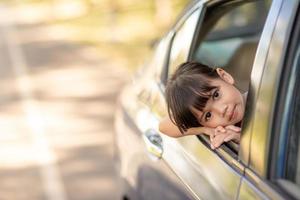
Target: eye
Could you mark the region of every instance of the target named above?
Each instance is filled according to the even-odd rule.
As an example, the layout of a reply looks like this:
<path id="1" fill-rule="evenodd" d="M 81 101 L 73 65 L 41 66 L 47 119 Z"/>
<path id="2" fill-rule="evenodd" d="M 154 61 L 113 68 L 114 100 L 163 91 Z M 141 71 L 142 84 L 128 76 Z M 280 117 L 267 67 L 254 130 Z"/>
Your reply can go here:
<path id="1" fill-rule="evenodd" d="M 212 99 L 218 99 L 220 95 L 219 90 L 215 90 L 213 93 L 212 97 L 214 98 Z"/>
<path id="2" fill-rule="evenodd" d="M 210 119 L 212 115 L 211 112 L 207 112 L 205 115 L 204 120 L 205 118 L 205 121 L 211 120 Z"/>

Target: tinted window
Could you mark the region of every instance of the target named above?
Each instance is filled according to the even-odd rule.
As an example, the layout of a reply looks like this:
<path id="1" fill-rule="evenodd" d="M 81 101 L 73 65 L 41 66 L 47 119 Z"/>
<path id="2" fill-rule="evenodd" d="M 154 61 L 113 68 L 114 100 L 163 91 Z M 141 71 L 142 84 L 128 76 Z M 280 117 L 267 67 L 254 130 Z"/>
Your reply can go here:
<path id="1" fill-rule="evenodd" d="M 195 29 L 198 21 L 199 15 L 200 10 L 197 10 L 190 16 L 188 18 L 179 29 L 176 33 L 175 37 L 174 37 L 172 46 L 171 48 L 169 66 L 169 71 L 168 73 L 169 75 L 173 73 L 178 65 L 186 61 L 188 56 L 190 47 L 194 34 Z"/>
<path id="2" fill-rule="evenodd" d="M 217 7 L 211 7 L 207 9 L 207 13 L 198 36 L 196 48 L 194 53 L 192 59 L 213 67 L 222 67 L 232 74 L 236 81 L 238 88 L 245 92 L 247 91 L 256 50 L 264 24 L 268 11 L 268 4 L 264 1 L 255 1 L 253 2 L 249 2 L 224 4 Z"/>
<path id="3" fill-rule="evenodd" d="M 264 19 L 266 16 L 266 4 L 262 1 L 258 2 L 244 4 L 240 6 L 234 8 L 227 13 L 223 16 L 217 22 L 213 27 L 213 28 L 207 36 L 205 40 L 218 40 L 228 38 L 236 37 L 240 37 L 244 35 L 250 35 L 257 34 L 258 31 L 259 33 L 264 23 Z"/>
<path id="4" fill-rule="evenodd" d="M 289 193 L 299 196 L 300 194 L 299 188 L 300 188 L 300 139 L 299 140 L 300 128 L 300 89 L 299 91 L 300 83 L 300 49 L 298 49 L 295 57 L 295 61 L 292 67 L 289 78 L 287 86 L 287 95 L 284 96 L 285 105 L 284 106 L 283 116 L 280 134 L 279 145 L 279 154 L 277 157 L 277 174 L 283 178 L 278 181 L 284 189 L 285 188 Z"/>
<path id="5" fill-rule="evenodd" d="M 295 183 L 300 186 L 300 151 L 299 153 L 300 147 L 299 149 L 300 143 L 299 137 L 300 131 L 300 92 L 299 88 L 300 84 L 300 76 L 299 59 L 298 57 L 297 69 L 294 74 L 291 75 L 291 86 L 290 90 L 294 90 L 294 91 L 290 98 L 291 98 L 291 104 L 287 105 L 290 107 L 290 126 L 288 131 L 290 132 L 290 136 L 287 155 L 287 167 L 285 173 L 287 178 Z M 298 55 L 299 57 L 299 52 Z"/>
<path id="6" fill-rule="evenodd" d="M 272 130 L 272 139 L 271 144 L 275 144 L 270 147 L 273 154 L 270 166 L 269 176 L 272 181 L 276 181 L 279 185 L 282 188 L 286 191 L 288 195 L 292 195 L 298 199 L 300 195 L 300 136 L 299 138 L 300 130 L 300 52 L 300 48 L 299 44 L 300 38 L 300 24 L 295 22 L 293 31 L 290 37 L 289 46 L 286 58 L 281 77 L 279 87 L 279 91 L 275 110 L 273 127 Z M 294 20 L 298 23 L 299 17 Z"/>

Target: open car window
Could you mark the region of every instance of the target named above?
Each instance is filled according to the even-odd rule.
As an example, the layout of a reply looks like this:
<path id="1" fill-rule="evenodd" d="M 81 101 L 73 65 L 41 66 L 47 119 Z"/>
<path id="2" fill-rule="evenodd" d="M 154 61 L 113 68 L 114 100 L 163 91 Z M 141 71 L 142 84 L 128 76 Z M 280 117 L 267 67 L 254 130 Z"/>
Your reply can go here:
<path id="1" fill-rule="evenodd" d="M 224 68 L 227 71 L 236 79 L 236 86 L 243 92 L 248 91 L 248 88 L 252 66 L 255 56 L 256 50 L 268 11 L 268 3 L 264 1 L 252 1 L 250 2 L 225 4 L 220 6 L 207 8 L 206 15 L 198 36 L 195 52 L 193 54 L 192 60 L 196 60 L 209 66 L 220 67 Z"/>
<path id="2" fill-rule="evenodd" d="M 194 40 L 195 44 L 193 50 L 189 59 L 195 61 L 214 67 L 219 67 L 223 68 L 233 76 L 235 80 L 235 86 L 239 89 L 241 93 L 246 93 L 248 90 L 251 72 L 257 48 L 264 25 L 269 10 L 270 2 L 258 0 L 258 1 L 229 2 L 221 5 L 212 5 L 206 8 L 204 19 Z M 229 142 L 225 147 L 231 149 L 234 154 L 237 154 L 239 145 L 233 142 Z M 199 138 L 205 140 L 204 142 L 210 142 L 205 136 L 199 136 Z"/>

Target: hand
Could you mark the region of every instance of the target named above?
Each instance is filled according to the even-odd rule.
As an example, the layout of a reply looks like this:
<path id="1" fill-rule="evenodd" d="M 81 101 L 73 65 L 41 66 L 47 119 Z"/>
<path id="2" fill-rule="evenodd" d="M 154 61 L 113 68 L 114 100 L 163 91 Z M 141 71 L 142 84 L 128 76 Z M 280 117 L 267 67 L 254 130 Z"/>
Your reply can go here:
<path id="1" fill-rule="evenodd" d="M 220 126 L 216 127 L 211 133 L 210 136 L 211 148 L 214 149 L 218 147 L 222 144 L 224 140 L 227 135 L 226 133 L 226 129 L 222 126 Z"/>
<path id="2" fill-rule="evenodd" d="M 213 149 L 218 148 L 222 143 L 227 142 L 231 140 L 235 141 L 235 142 L 239 143 L 240 139 L 240 134 L 241 128 L 233 125 L 228 125 L 230 126 L 226 126 L 225 128 L 221 126 L 216 127 L 213 134 L 210 135 L 211 147 Z"/>
<path id="3" fill-rule="evenodd" d="M 226 130 L 230 130 L 233 131 L 229 133 L 232 133 L 228 135 L 224 140 L 226 142 L 233 140 L 234 142 L 238 143 L 240 142 L 241 128 L 233 125 L 228 125 L 230 126 L 226 126 L 225 128 Z"/>

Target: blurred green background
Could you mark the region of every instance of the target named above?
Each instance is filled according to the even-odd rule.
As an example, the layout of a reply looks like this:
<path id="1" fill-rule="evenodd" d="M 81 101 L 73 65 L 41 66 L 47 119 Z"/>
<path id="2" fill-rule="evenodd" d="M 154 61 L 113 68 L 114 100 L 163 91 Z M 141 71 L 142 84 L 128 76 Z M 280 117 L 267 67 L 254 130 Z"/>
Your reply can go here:
<path id="1" fill-rule="evenodd" d="M 118 188 L 118 182 L 115 170 L 114 143 L 114 117 L 117 105 L 117 99 L 123 86 L 129 82 L 131 73 L 141 65 L 149 58 L 151 44 L 171 27 L 179 13 L 188 2 L 183 0 L 32 0 L 0 0 L 0 76 L 1 89 L 0 98 L 0 163 L 0 196 L 0 200 L 71 199 L 116 199 Z"/>
<path id="2" fill-rule="evenodd" d="M 144 1 L 138 0 L 48 0 L 21 0 L 17 1 L 5 0 L 1 1 L 15 7 L 26 22 L 39 23 L 46 24 L 54 27 L 63 34 L 67 35 L 68 39 L 84 45 L 92 45 L 96 47 L 102 55 L 104 53 L 112 59 L 117 60 L 125 67 L 132 71 L 142 64 L 149 54 L 152 44 L 170 28 L 181 11 L 189 2 L 189 0 L 148 0 Z"/>

